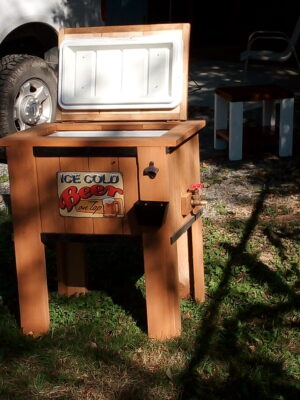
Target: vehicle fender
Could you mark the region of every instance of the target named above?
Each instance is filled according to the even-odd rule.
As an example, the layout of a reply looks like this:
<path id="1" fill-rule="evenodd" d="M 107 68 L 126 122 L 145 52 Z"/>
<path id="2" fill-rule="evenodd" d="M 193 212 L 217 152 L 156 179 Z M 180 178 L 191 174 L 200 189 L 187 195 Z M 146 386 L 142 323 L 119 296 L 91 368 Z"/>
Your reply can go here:
<path id="1" fill-rule="evenodd" d="M 49 0 L 45 1 L 37 0 L 23 0 L 19 1 L 15 0 L 0 0 L 1 15 L 0 16 L 0 44 L 5 38 L 5 37 L 17 28 L 28 23 L 44 23 L 50 26 L 56 30 L 63 26 L 68 18 L 68 8 L 67 3 L 63 0 Z"/>

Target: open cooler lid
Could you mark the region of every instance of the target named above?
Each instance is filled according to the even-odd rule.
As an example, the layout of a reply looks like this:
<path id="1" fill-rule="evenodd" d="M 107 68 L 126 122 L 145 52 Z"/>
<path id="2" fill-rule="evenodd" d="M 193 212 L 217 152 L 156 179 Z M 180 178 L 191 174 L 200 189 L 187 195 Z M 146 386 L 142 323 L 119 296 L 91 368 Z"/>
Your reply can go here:
<path id="1" fill-rule="evenodd" d="M 57 115 L 58 120 L 110 121 L 115 120 L 186 120 L 187 98 L 187 84 L 189 24 L 164 24 L 160 25 L 110 26 L 91 28 L 71 28 L 60 31 L 60 50 L 58 102 L 60 108 Z"/>

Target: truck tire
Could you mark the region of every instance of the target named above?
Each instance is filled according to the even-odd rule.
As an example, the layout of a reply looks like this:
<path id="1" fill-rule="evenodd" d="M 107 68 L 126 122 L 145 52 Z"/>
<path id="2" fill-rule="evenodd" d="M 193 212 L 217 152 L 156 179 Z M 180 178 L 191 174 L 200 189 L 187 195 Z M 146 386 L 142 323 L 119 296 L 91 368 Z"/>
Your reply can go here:
<path id="1" fill-rule="evenodd" d="M 34 56 L 17 54 L 19 55 L 7 55 L 0 60 L 0 137 L 18 131 L 22 131 L 35 125 L 46 122 L 50 122 L 55 119 L 57 92 L 57 79 L 54 71 L 43 59 Z"/>

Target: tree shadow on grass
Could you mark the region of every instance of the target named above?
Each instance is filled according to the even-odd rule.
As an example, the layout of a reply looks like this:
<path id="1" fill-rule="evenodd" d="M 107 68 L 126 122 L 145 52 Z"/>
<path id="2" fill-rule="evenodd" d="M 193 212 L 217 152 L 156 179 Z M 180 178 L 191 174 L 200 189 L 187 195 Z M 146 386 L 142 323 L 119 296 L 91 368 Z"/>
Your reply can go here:
<path id="1" fill-rule="evenodd" d="M 141 237 L 119 237 L 115 236 L 113 240 L 101 242 L 90 243 L 87 247 L 88 269 L 88 285 L 90 290 L 101 290 L 106 292 L 113 300 L 117 304 L 118 304 L 130 313 L 140 328 L 145 332 L 147 331 L 146 310 L 146 303 L 144 298 L 140 289 L 143 285 L 140 281 L 144 273 L 143 266 L 143 253 Z"/>
<path id="2" fill-rule="evenodd" d="M 248 221 L 241 239 L 238 245 L 234 247 L 223 244 L 230 256 L 225 266 L 221 280 L 212 300 L 207 304 L 196 341 L 194 353 L 185 371 L 180 378 L 182 389 L 178 399 L 187 400 L 203 399 L 207 400 L 222 399 L 294 399 L 299 398 L 300 392 L 299 384 L 286 371 L 282 361 L 258 350 L 261 344 L 260 339 L 255 340 L 256 327 L 263 325 L 266 331 L 266 337 L 268 337 L 268 329 L 271 333 L 275 326 L 283 326 L 282 318 L 284 314 L 296 309 L 299 304 L 299 297 L 291 287 L 285 282 L 281 276 L 251 255 L 247 253 L 247 244 L 258 222 L 259 216 L 263 210 L 264 204 L 269 192 L 269 186 L 266 182 L 265 188 L 260 194 L 252 214 Z M 284 299 L 273 305 L 261 304 L 254 300 L 248 299 L 248 304 L 240 306 L 237 312 L 229 318 L 222 320 L 222 308 L 225 298 L 230 296 L 231 289 L 230 285 L 235 268 L 246 264 L 250 279 L 261 285 L 267 285 L 269 290 Z"/>
<path id="3" fill-rule="evenodd" d="M 115 304 L 119 305 L 133 317 L 139 327 L 145 332 L 147 331 L 146 310 L 146 305 L 145 298 L 142 291 L 143 287 L 142 277 L 144 272 L 143 267 L 143 254 L 141 237 L 128 235 L 61 235 L 43 234 L 43 241 L 46 246 L 47 275 L 49 291 L 56 292 L 57 285 L 56 247 L 58 239 L 64 242 L 82 242 L 85 246 L 86 276 L 87 282 L 87 288 L 90 292 L 96 290 L 105 292 L 111 297 Z"/>
<path id="4" fill-rule="evenodd" d="M 288 250 L 285 245 L 283 239 L 289 238 L 294 240 L 300 242 L 300 229 L 293 229 L 292 232 L 286 227 L 281 228 L 280 230 L 275 228 L 271 226 L 266 226 L 265 230 L 264 228 L 264 233 L 272 245 L 277 248 L 281 260 L 286 260 L 287 258 L 287 250 Z M 299 264 L 295 265 L 295 270 L 294 272 L 298 273 L 298 274 L 300 278 Z"/>
<path id="5" fill-rule="evenodd" d="M 0 326 L 0 340 L 4 339 L 5 354 L 0 354 L 3 368 L 0 364 L 0 398 L 4 400 L 24 400 L 52 398 L 63 400 L 77 400 L 81 398 L 91 399 L 136 400 L 152 400 L 156 398 L 153 392 L 153 387 L 170 387 L 167 376 L 158 369 L 151 371 L 139 361 L 135 362 L 120 349 L 114 351 L 112 341 L 117 338 L 108 338 L 105 342 L 101 336 L 101 331 L 93 340 L 91 332 L 95 332 L 95 325 L 85 322 L 75 324 L 77 328 L 71 327 L 63 327 L 56 330 L 54 335 L 48 334 L 39 339 L 20 335 L 13 331 L 10 333 Z"/>

